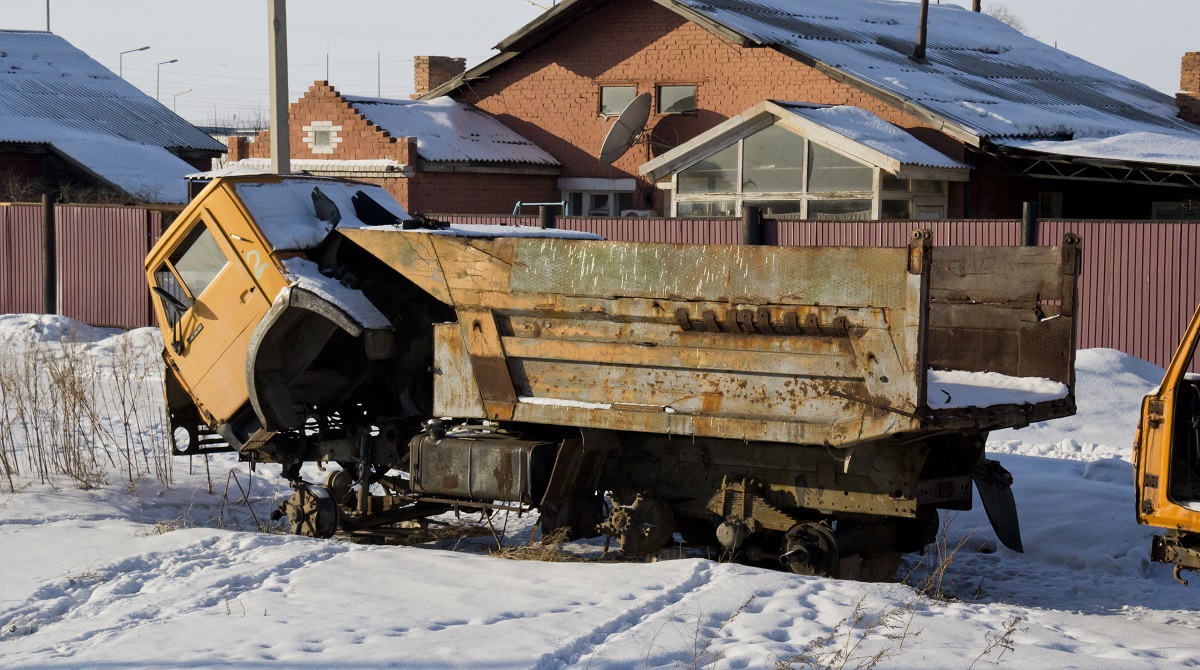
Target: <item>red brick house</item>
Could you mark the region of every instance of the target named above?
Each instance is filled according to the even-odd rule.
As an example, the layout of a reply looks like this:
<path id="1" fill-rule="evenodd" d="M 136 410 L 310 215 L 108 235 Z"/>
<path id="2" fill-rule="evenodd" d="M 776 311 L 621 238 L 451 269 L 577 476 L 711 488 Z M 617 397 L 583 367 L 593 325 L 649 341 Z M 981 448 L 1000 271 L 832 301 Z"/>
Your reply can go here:
<path id="1" fill-rule="evenodd" d="M 1179 218 L 1187 216 L 1187 203 L 1200 200 L 1200 128 L 1181 118 L 1173 98 L 1027 37 L 991 18 L 953 5 L 931 5 L 925 55 L 915 55 L 919 4 L 870 0 L 566 0 L 497 45 L 500 54 L 426 93 L 424 100 L 447 96 L 485 111 L 553 156 L 562 165 L 555 193 L 545 193 L 546 200 L 568 199 L 584 211 L 638 209 L 677 212 L 676 174 L 737 145 L 731 175 L 762 168 L 745 162 L 743 137 L 704 146 L 703 134 L 767 101 L 855 107 L 917 139 L 968 170 L 962 180 L 944 180 L 945 217 L 1018 217 L 1024 201 L 1039 201 L 1044 216 L 1076 218 Z M 645 141 L 610 165 L 601 165 L 596 157 L 613 117 L 635 96 L 646 92 L 654 99 Z M 934 188 L 901 179 L 881 165 L 867 165 L 875 176 L 847 197 L 883 202 L 886 189 Z M 837 162 L 853 158 L 852 144 L 832 146 L 804 136 L 806 151 L 830 152 L 835 169 L 863 167 Z M 804 170 L 819 167 L 810 154 L 793 157 L 796 197 L 813 198 Z M 727 196 L 736 210 L 751 197 L 743 185 L 730 178 L 705 197 Z M 674 161 L 675 173 L 645 168 L 672 150 L 692 158 L 692 165 Z M 886 214 L 875 204 L 871 215 Z"/>
<path id="2" fill-rule="evenodd" d="M 413 212 L 511 213 L 516 202 L 544 202 L 557 199 L 555 178 L 561 167 L 555 158 L 485 112 L 447 97 L 432 101 L 378 99 L 342 95 L 327 82 L 316 82 L 289 110 L 291 169 L 316 175 L 348 177 L 379 184 L 392 193 L 405 208 Z M 241 167 L 269 169 L 270 133 L 264 130 L 255 141 L 231 137 L 228 161 Z"/>

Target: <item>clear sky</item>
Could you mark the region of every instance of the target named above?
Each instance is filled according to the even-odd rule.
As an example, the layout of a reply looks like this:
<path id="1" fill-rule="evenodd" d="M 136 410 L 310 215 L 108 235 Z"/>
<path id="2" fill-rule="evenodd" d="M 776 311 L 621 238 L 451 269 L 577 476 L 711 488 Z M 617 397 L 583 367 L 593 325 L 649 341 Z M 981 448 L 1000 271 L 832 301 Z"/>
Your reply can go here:
<path id="1" fill-rule="evenodd" d="M 116 72 L 119 68 L 119 52 L 149 45 L 149 50 L 124 55 L 124 77 L 152 96 L 159 89 L 162 102 L 197 123 L 267 116 L 267 33 L 265 0 L 103 0 L 50 0 L 50 29 Z M 330 82 L 344 94 L 406 98 L 412 91 L 412 60 L 415 55 L 462 56 L 473 66 L 496 52 L 490 47 L 544 11 L 526 0 L 288 0 L 291 99 L 297 99 L 314 80 L 326 78 L 326 60 Z M 1178 89 L 1180 59 L 1185 51 L 1200 51 L 1200 0 L 1004 0 L 1003 4 L 1025 22 L 1027 34 L 1172 95 Z M 46 28 L 46 0 L 1 0 L 0 28 L 41 30 Z M 971 0 L 941 0 L 967 6 Z M 549 5 L 553 0 L 537 0 L 538 4 Z M 159 67 L 159 61 L 179 60 Z"/>

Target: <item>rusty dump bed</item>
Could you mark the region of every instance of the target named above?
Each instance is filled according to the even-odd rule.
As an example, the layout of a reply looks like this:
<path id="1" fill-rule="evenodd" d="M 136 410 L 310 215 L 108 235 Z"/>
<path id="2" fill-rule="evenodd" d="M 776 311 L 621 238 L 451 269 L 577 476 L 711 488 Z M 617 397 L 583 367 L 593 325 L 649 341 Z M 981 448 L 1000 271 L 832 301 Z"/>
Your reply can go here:
<path id="1" fill-rule="evenodd" d="M 909 248 L 782 248 L 514 238 L 480 239 L 426 231 L 363 228 L 335 232 L 454 310 L 458 321 L 434 324 L 434 415 L 779 443 L 847 446 L 902 434 L 991 430 L 1074 413 L 1075 297 L 1079 258 L 1078 239 L 1068 238 L 1061 247 L 1014 248 L 930 247 L 928 232 L 918 232 Z M 952 371 L 969 384 L 1015 386 L 1007 397 L 939 389 L 931 398 L 931 382 L 942 371 Z M 1001 398 L 997 404 L 962 406 L 964 397 Z"/>

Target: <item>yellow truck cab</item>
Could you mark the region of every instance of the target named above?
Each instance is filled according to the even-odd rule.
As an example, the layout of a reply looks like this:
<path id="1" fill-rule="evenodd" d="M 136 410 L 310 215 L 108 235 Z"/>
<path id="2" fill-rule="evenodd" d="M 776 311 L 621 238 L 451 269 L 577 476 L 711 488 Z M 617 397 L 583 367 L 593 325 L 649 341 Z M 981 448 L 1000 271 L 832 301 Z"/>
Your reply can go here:
<path id="1" fill-rule="evenodd" d="M 1143 399 L 1140 423 L 1134 447 L 1135 486 L 1137 493 L 1137 518 L 1139 523 L 1167 530 L 1165 534 L 1154 538 L 1151 551 L 1152 560 L 1174 564 L 1176 579 L 1186 585 L 1181 576 L 1183 570 L 1200 570 L 1200 377 L 1187 371 L 1192 368 L 1197 343 L 1200 338 L 1200 308 L 1191 321 L 1167 369 L 1161 385 Z"/>
<path id="2" fill-rule="evenodd" d="M 374 223 L 399 223 L 410 218 L 402 208 L 378 186 L 307 177 L 257 176 L 218 178 L 196 197 L 151 250 L 144 269 L 154 297 L 153 306 L 167 345 L 163 353 L 168 369 L 168 401 L 176 424 L 188 430 L 188 446 L 195 450 L 208 427 L 214 427 L 226 443 L 240 449 L 265 438 L 252 406 L 263 401 L 248 382 L 255 374 L 270 375 L 279 366 L 264 360 L 274 354 L 280 338 L 308 326 L 308 340 L 326 339 L 339 329 L 360 340 L 370 330 L 376 354 L 387 354 L 391 323 L 359 297 L 333 304 L 331 295 L 351 292 L 338 282 L 320 274 L 305 254 L 317 250 L 333 228 L 365 226 L 356 209 Z M 303 355 L 303 350 L 293 346 L 289 356 Z M 306 324 L 296 323 L 297 315 L 309 317 Z M 305 310 L 287 310 L 288 305 L 300 305 Z"/>

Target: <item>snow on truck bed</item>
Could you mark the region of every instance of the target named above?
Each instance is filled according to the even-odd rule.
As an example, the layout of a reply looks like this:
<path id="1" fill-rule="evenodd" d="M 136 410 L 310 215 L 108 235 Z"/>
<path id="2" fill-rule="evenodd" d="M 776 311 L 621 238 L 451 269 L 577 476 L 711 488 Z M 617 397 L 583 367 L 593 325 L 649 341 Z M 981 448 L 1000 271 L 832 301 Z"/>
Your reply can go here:
<path id="1" fill-rule="evenodd" d="M 1065 398 L 1070 392 L 1068 385 L 1045 378 L 1013 377 L 994 372 L 979 372 L 956 370 L 929 370 L 926 377 L 927 389 L 927 405 L 932 409 L 941 409 L 1033 404 Z"/>

